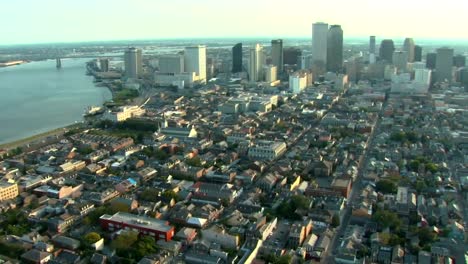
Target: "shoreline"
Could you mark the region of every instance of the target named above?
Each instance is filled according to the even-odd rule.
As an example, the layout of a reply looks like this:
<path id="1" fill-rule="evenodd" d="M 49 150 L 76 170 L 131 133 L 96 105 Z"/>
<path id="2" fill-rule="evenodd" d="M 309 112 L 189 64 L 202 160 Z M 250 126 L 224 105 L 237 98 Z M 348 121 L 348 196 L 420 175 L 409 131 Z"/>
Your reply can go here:
<path id="1" fill-rule="evenodd" d="M 40 133 L 36 134 L 23 138 L 4 143 L 0 143 L 0 150 L 4 150 L 9 151 L 19 147 L 28 147 L 27 145 L 35 144 L 39 144 L 45 140 L 51 137 L 55 137 L 62 136 L 71 129 L 78 128 L 84 124 L 82 123 L 74 123 L 72 124 L 53 129 Z M 111 101 L 113 101 L 115 96 L 115 91 L 110 87 L 106 85 L 105 88 L 108 89 L 111 95 Z M 102 107 L 106 108 L 106 103 L 109 101 L 104 101 L 101 105 Z M 103 88 L 98 86 L 93 82 L 94 88 Z M 87 70 L 87 62 L 85 67 Z M 94 74 L 92 78 L 95 78 Z"/>
<path id="2" fill-rule="evenodd" d="M 55 137 L 60 136 L 64 134 L 71 129 L 79 127 L 82 123 L 78 124 L 73 124 L 53 129 L 37 134 L 27 137 L 9 142 L 0 144 L 0 149 L 3 149 L 7 151 L 20 147 L 25 147 L 26 145 L 35 144 L 41 143 L 41 142 L 50 137 Z"/>

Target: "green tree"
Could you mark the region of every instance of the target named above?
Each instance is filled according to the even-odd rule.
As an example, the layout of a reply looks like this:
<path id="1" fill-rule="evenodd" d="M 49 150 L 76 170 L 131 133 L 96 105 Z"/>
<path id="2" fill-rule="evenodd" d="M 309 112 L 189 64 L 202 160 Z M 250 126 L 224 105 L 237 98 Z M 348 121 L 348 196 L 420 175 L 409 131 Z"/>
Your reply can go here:
<path id="1" fill-rule="evenodd" d="M 168 199 L 174 199 L 176 201 L 180 200 L 179 199 L 178 194 L 173 191 L 174 190 L 167 190 L 162 193 L 162 196 Z"/>
<path id="2" fill-rule="evenodd" d="M 202 165 L 200 157 L 197 156 L 190 159 L 188 159 L 184 162 L 188 165 L 194 167 L 202 167 Z"/>
<path id="3" fill-rule="evenodd" d="M 424 247 L 431 244 L 432 243 L 437 240 L 437 236 L 436 233 L 435 233 L 427 227 L 422 227 L 424 228 L 419 228 L 417 232 L 420 242 L 420 246 L 423 247 Z"/>
<path id="4" fill-rule="evenodd" d="M 331 226 L 335 228 L 339 226 L 340 224 L 340 220 L 339 215 L 335 213 L 332 218 L 331 222 Z"/>
<path id="5" fill-rule="evenodd" d="M 373 220 L 377 223 L 384 228 L 390 227 L 393 230 L 399 230 L 400 227 L 402 223 L 400 219 L 397 214 L 387 210 L 378 210 L 373 216 Z"/>
<path id="6" fill-rule="evenodd" d="M 131 248 L 134 243 L 138 241 L 138 233 L 136 232 L 131 231 L 127 232 L 122 233 L 116 238 L 112 241 L 111 246 L 119 252 L 126 251 L 127 251 Z"/>
<path id="7" fill-rule="evenodd" d="M 385 179 L 381 180 L 376 183 L 376 190 L 385 194 L 393 193 L 393 194 L 397 192 L 397 185 L 392 181 Z"/>
<path id="8" fill-rule="evenodd" d="M 95 232 L 91 232 L 87 234 L 84 237 L 84 242 L 89 244 L 93 244 L 100 240 L 101 240 L 101 236 L 97 233 Z"/>

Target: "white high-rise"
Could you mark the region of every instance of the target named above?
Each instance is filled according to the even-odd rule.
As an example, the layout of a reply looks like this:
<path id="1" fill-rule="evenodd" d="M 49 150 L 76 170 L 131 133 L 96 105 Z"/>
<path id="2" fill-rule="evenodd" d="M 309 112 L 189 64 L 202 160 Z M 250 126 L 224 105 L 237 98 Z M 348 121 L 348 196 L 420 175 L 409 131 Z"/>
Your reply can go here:
<path id="1" fill-rule="evenodd" d="M 159 72 L 164 73 L 180 73 L 184 72 L 184 57 L 181 55 L 164 55 L 159 58 Z"/>
<path id="2" fill-rule="evenodd" d="M 262 67 L 263 63 L 263 48 L 260 44 L 256 44 L 255 46 L 250 48 L 249 69 L 249 77 L 250 81 L 254 82 L 258 82 L 261 78 Z"/>
<path id="3" fill-rule="evenodd" d="M 265 78 L 265 82 L 270 83 L 275 82 L 277 79 L 277 67 L 274 65 L 266 65 L 265 67 L 264 65 Z"/>
<path id="4" fill-rule="evenodd" d="M 312 52 L 313 60 L 314 64 L 325 65 L 326 65 L 327 61 L 327 49 L 328 27 L 328 23 L 319 22 L 318 23 L 314 23 L 312 26 Z"/>
<path id="5" fill-rule="evenodd" d="M 206 46 L 198 45 L 199 46 L 186 47 L 184 54 L 184 64 L 185 72 L 194 72 L 197 76 L 200 83 L 206 83 Z"/>

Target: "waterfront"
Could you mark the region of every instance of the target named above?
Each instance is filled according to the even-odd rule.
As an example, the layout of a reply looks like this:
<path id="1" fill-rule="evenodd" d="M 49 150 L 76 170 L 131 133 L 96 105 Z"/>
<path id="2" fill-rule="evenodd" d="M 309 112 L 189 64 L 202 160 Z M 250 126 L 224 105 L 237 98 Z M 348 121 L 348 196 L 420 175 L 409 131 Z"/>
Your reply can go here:
<path id="1" fill-rule="evenodd" d="M 62 69 L 55 69 L 56 60 L 39 61 L 0 69 L 0 144 L 17 140 L 82 121 L 85 108 L 91 105 L 100 105 L 111 98 L 111 94 L 106 88 L 94 86 L 93 77 L 85 75 L 86 67 L 85 63 L 90 59 L 79 58 L 62 60 Z"/>

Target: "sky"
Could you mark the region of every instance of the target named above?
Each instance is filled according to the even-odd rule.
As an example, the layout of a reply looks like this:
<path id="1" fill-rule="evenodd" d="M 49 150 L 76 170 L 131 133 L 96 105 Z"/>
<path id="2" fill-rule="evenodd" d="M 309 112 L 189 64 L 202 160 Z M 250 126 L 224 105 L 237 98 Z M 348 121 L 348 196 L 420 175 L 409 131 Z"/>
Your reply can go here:
<path id="1" fill-rule="evenodd" d="M 363 37 L 375 34 L 378 38 L 398 38 L 409 37 L 431 39 L 468 39 L 468 29 L 465 28 L 468 11 L 468 1 L 464 0 L 240 0 L 0 0 L 0 45 L 38 43 L 114 40 L 193 38 L 284 37 L 311 37 L 311 23 L 322 21 L 331 24 L 340 24 L 344 31 L 345 37 Z"/>

